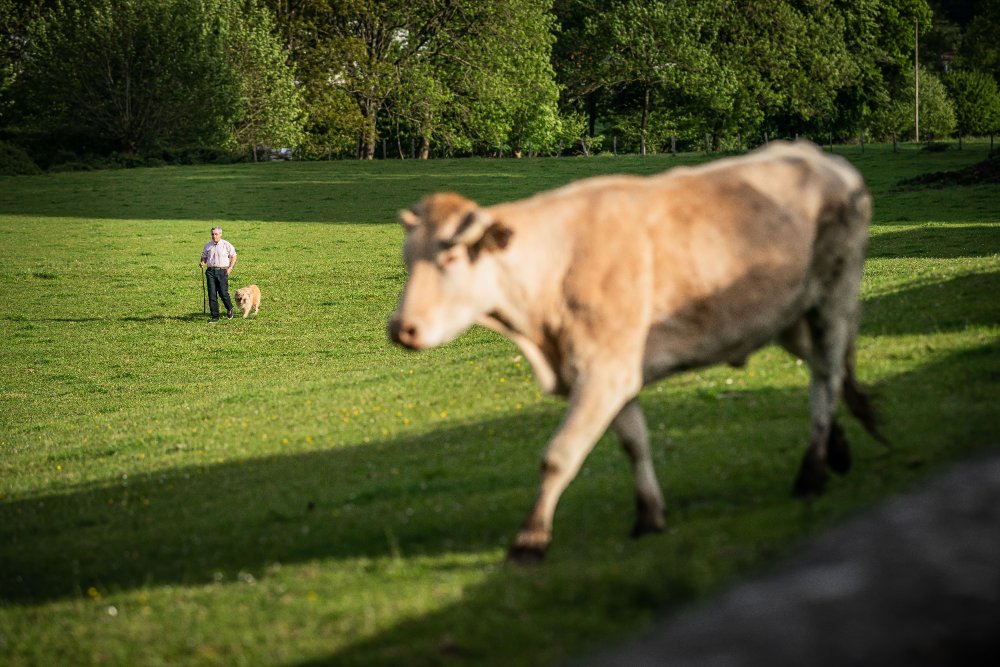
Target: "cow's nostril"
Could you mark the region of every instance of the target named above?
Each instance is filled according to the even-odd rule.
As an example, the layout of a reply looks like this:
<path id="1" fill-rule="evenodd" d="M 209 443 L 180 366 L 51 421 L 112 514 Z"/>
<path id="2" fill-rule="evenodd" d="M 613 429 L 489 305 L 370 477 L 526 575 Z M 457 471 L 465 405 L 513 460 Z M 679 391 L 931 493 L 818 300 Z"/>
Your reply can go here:
<path id="1" fill-rule="evenodd" d="M 394 319 L 389 322 L 389 332 L 391 340 L 395 343 L 412 348 L 415 344 L 418 334 L 418 330 L 417 326 L 411 323 L 405 325 L 402 320 Z"/>

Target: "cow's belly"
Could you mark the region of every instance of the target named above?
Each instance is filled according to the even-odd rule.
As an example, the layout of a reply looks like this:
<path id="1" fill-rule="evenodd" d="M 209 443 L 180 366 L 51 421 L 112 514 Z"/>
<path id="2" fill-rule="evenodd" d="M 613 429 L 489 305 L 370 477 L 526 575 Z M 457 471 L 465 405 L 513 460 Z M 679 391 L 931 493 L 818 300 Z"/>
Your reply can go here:
<path id="1" fill-rule="evenodd" d="M 790 290 L 786 286 L 758 284 L 752 292 L 740 298 L 729 298 L 725 295 L 694 302 L 653 322 L 648 334 L 643 359 L 644 380 L 647 384 L 681 371 L 723 363 L 739 365 L 753 352 L 767 345 L 800 318 L 813 303 L 816 291 L 809 284 Z"/>

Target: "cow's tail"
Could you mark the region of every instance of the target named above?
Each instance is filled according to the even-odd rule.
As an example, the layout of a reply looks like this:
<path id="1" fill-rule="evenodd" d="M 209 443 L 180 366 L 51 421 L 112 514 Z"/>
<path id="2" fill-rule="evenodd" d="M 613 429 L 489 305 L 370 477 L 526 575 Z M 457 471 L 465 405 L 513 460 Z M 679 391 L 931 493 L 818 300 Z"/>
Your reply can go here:
<path id="1" fill-rule="evenodd" d="M 848 408 L 854 417 L 858 419 L 871 436 L 884 445 L 888 445 L 888 441 L 879 429 L 879 418 L 870 395 L 858 382 L 855 374 L 854 347 L 853 343 L 849 346 L 845 359 L 845 370 L 842 393 L 843 398 Z"/>

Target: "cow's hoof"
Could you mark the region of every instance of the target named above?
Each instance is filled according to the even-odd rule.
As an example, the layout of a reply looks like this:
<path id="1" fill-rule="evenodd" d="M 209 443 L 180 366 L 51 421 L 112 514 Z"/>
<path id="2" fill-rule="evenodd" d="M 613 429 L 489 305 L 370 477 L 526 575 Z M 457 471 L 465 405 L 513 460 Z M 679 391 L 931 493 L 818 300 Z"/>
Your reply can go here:
<path id="1" fill-rule="evenodd" d="M 542 561 L 551 540 L 551 532 L 541 529 L 524 528 L 518 533 L 513 546 L 508 550 L 507 561 L 520 564 L 536 564 Z"/>
<path id="2" fill-rule="evenodd" d="M 827 464 L 830 469 L 839 474 L 845 474 L 850 470 L 852 462 L 849 444 L 844 433 L 835 421 L 831 426 L 827 444 Z"/>
<path id="3" fill-rule="evenodd" d="M 544 560 L 545 552 L 544 548 L 514 545 L 509 550 L 507 555 L 506 562 L 524 566 L 528 566 L 540 564 Z"/>
<path id="4" fill-rule="evenodd" d="M 651 534 L 662 533 L 665 529 L 665 523 L 662 514 L 653 515 L 645 514 L 639 514 L 631 532 L 631 538 L 639 538 Z"/>
<path id="5" fill-rule="evenodd" d="M 800 498 L 807 498 L 824 494 L 828 475 L 824 462 L 807 455 L 801 466 L 793 488 L 793 496 Z"/>

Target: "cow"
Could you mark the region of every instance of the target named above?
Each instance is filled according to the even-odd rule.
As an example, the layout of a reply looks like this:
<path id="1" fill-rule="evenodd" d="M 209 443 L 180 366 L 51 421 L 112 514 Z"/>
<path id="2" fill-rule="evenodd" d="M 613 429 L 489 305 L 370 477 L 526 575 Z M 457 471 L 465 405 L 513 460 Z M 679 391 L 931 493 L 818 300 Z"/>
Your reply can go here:
<path id="1" fill-rule="evenodd" d="M 842 158 L 829 155 L 807 141 L 772 143 L 749 154 L 646 177 L 608 176 L 587 179 L 522 200 L 485 207 L 455 193 L 434 193 L 398 215 L 406 233 L 402 254 L 409 275 L 387 327 L 392 342 L 417 351 L 447 343 L 476 323 L 499 332 L 518 345 L 543 391 L 567 398 L 567 413 L 543 453 L 539 494 L 507 554 L 510 561 L 540 561 L 550 544 L 555 505 L 604 431 L 612 428 L 632 463 L 637 503 L 634 537 L 664 530 L 664 504 L 651 457 L 647 427 L 637 396 L 644 386 L 686 370 L 724 363 L 741 366 L 750 353 L 774 341 L 805 362 L 810 370 L 811 436 L 792 490 L 799 497 L 823 493 L 830 470 L 845 474 L 851 465 L 849 446 L 833 412 L 840 398 L 871 434 L 881 440 L 871 401 L 854 376 L 854 345 L 860 317 L 859 293 L 871 214 L 871 197 L 860 174 Z"/>

